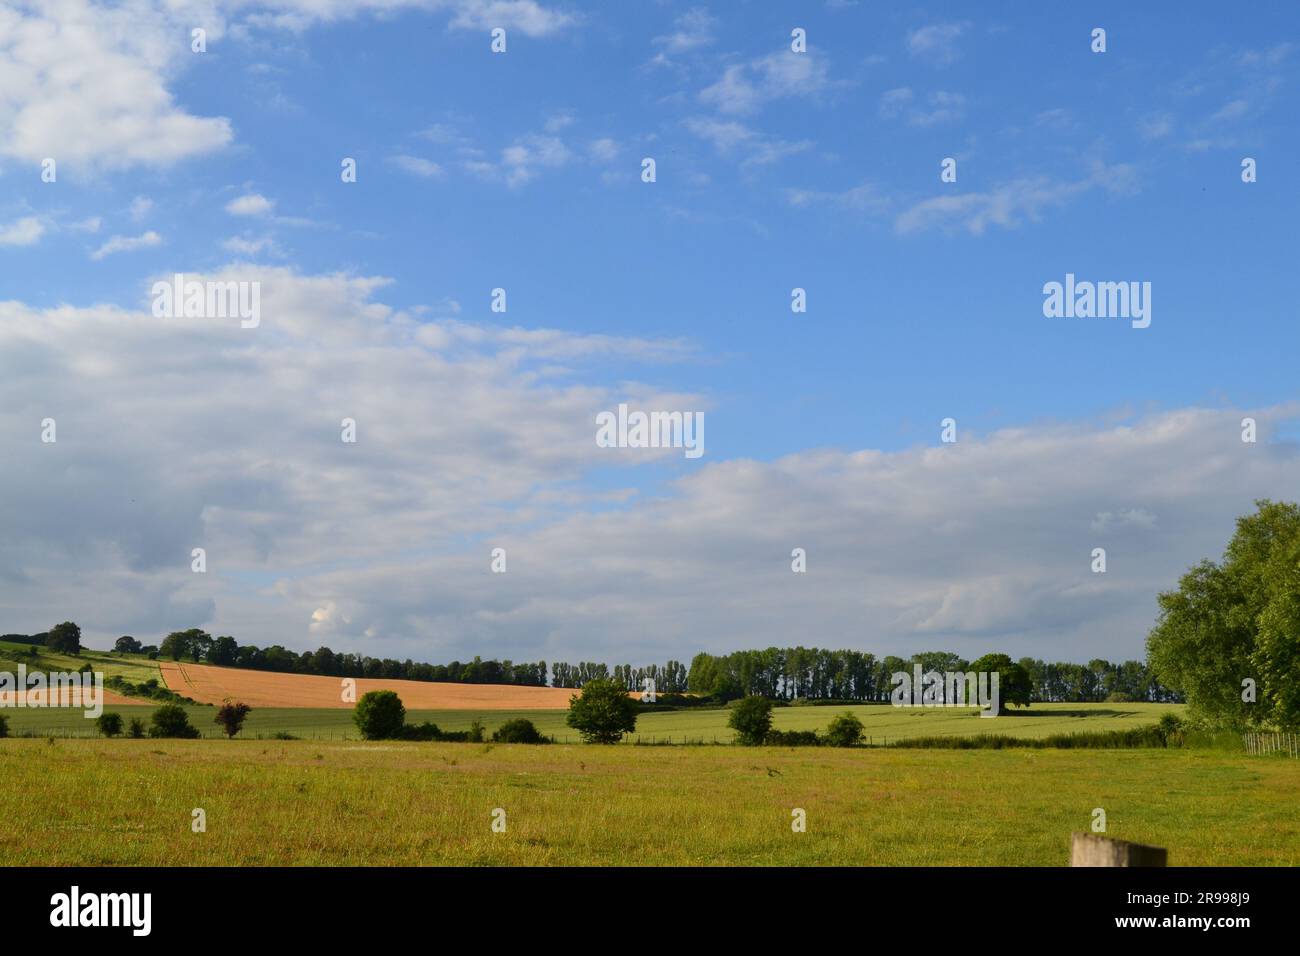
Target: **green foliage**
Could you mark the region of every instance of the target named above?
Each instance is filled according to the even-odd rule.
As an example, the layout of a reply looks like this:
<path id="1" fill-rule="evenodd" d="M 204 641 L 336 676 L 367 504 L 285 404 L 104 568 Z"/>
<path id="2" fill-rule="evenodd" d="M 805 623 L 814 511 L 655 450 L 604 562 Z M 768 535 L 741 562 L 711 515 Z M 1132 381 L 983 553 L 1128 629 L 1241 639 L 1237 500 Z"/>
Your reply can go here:
<path id="1" fill-rule="evenodd" d="M 1015 662 L 1006 654 L 993 653 L 985 655 L 970 663 L 966 672 L 999 674 L 999 713 L 1004 712 L 1009 704 L 1026 707 L 1031 703 L 1033 687 L 1028 672 L 1021 664 Z"/>
<path id="2" fill-rule="evenodd" d="M 0 713 L 0 738 L 8 737 L 8 717 Z"/>
<path id="3" fill-rule="evenodd" d="M 566 723 L 579 732 L 586 743 L 618 743 L 624 735 L 635 730 L 637 718 L 637 706 L 624 687 L 612 680 L 596 678 L 585 683 L 580 694 L 571 698 Z"/>
<path id="4" fill-rule="evenodd" d="M 128 635 L 124 635 L 116 640 L 114 644 L 113 651 L 120 653 L 141 653 L 143 649 L 143 645 L 135 638 Z"/>
<path id="5" fill-rule="evenodd" d="M 72 655 L 79 655 L 81 647 L 81 632 L 79 626 L 72 622 L 66 621 L 50 629 L 47 636 L 46 645 L 49 650 Z"/>
<path id="6" fill-rule="evenodd" d="M 113 712 L 104 712 L 96 720 L 96 728 L 103 736 L 111 738 L 121 734 L 123 726 L 123 720 L 120 714 Z"/>
<path id="7" fill-rule="evenodd" d="M 865 727 L 861 720 L 851 712 L 846 712 L 833 718 L 827 729 L 826 736 L 827 741 L 831 746 L 848 747 L 855 746 L 861 742 L 865 733 Z"/>
<path id="8" fill-rule="evenodd" d="M 1185 729 L 1183 721 L 1175 714 L 1169 713 L 1161 716 L 1156 726 L 1156 731 L 1164 741 L 1166 746 L 1181 746 L 1185 736 Z"/>
<path id="9" fill-rule="evenodd" d="M 155 738 L 196 738 L 200 736 L 199 731 L 190 724 L 188 715 L 182 707 L 176 704 L 164 704 L 153 712 L 148 736 Z"/>
<path id="10" fill-rule="evenodd" d="M 1160 615 L 1147 640 L 1148 660 L 1161 682 L 1185 693 L 1192 716 L 1213 725 L 1238 728 L 1253 725 L 1300 726 L 1300 557 L 1300 505 L 1259 500 L 1254 514 L 1241 517 L 1220 563 L 1204 560 L 1181 577 L 1177 590 L 1159 595 Z M 1256 700 L 1244 700 L 1247 681 L 1254 681 Z"/>
<path id="11" fill-rule="evenodd" d="M 399 697 L 395 692 L 386 690 L 367 691 L 357 703 L 354 712 L 354 721 L 365 740 L 399 739 L 403 734 L 406 710 Z"/>
<path id="12" fill-rule="evenodd" d="M 890 748 L 925 749 L 1002 749 L 1017 748 L 1040 749 L 1123 749 L 1181 747 L 1184 742 L 1182 727 L 1176 715 L 1168 714 L 1162 717 L 1160 724 L 1118 731 L 1058 734 L 1035 738 L 995 734 L 985 734 L 970 736 L 945 736 L 904 738 L 890 744 Z M 1172 719 L 1172 724 L 1166 722 L 1166 718 Z"/>
<path id="13" fill-rule="evenodd" d="M 763 743 L 768 746 L 784 746 L 789 747 L 818 746 L 827 742 L 813 730 L 801 731 L 794 730 L 786 731 L 770 730 L 764 738 Z"/>
<path id="14" fill-rule="evenodd" d="M 227 700 L 218 710 L 215 716 L 215 722 L 221 725 L 228 738 L 232 738 L 240 732 L 244 721 L 251 708 L 248 704 L 240 703 L 233 703 Z"/>
<path id="15" fill-rule="evenodd" d="M 196 662 L 206 657 L 212 645 L 212 637 L 200 628 L 191 628 L 184 631 L 172 632 L 161 642 L 158 655 L 176 660 L 187 657 Z"/>
<path id="16" fill-rule="evenodd" d="M 546 743 L 547 739 L 540 734 L 533 722 L 525 718 L 515 718 L 505 722 L 493 735 L 492 742 L 503 743 L 534 744 Z"/>
<path id="17" fill-rule="evenodd" d="M 130 682 L 120 675 L 115 674 L 107 677 L 105 681 L 106 687 L 124 695 L 174 703 L 196 703 L 189 698 L 179 694 L 164 686 L 155 678 L 150 678 L 138 684 Z"/>
<path id="18" fill-rule="evenodd" d="M 754 695 L 742 699 L 732 706 L 727 726 L 736 731 L 738 742 L 752 746 L 762 744 L 770 732 L 772 723 L 772 702 L 764 697 Z"/>
<path id="19" fill-rule="evenodd" d="M 130 738 L 137 739 L 145 737 L 146 733 L 145 725 L 141 719 L 133 717 L 129 722 L 127 734 Z"/>

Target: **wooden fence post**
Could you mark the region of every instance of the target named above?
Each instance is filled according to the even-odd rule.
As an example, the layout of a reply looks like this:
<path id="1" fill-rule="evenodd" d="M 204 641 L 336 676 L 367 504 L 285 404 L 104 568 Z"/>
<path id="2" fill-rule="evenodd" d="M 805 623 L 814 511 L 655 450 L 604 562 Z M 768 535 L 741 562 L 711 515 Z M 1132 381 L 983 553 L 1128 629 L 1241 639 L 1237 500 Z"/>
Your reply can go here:
<path id="1" fill-rule="evenodd" d="M 1073 832 L 1072 837 L 1070 867 L 1162 867 L 1167 865 L 1167 852 L 1165 848 L 1117 840 L 1089 833 Z"/>

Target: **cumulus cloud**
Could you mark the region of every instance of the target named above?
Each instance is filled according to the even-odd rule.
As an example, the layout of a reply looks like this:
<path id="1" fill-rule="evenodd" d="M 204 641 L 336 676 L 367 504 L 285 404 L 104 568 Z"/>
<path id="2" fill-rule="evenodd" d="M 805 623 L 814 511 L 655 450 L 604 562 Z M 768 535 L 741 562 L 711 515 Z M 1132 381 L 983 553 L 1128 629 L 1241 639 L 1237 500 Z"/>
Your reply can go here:
<path id="1" fill-rule="evenodd" d="M 433 634 L 442 657 L 490 647 L 518 658 L 644 660 L 789 642 L 791 635 L 816 634 L 818 643 L 900 654 L 940 645 L 970 656 L 993 650 L 1065 659 L 1141 657 L 1142 641 L 1156 614 L 1155 595 L 1199 559 L 1219 553 L 1238 514 L 1252 510 L 1255 495 L 1293 496 L 1300 469 L 1295 446 L 1241 443 L 1238 411 L 1190 409 L 1155 415 L 1121 427 L 1057 426 L 1005 431 L 954 446 L 894 452 L 802 452 L 774 462 L 721 461 L 677 482 L 671 494 L 614 508 L 589 506 L 537 530 L 490 531 L 490 544 L 507 548 L 511 571 L 500 579 L 485 572 L 487 549 L 294 578 L 284 595 L 306 609 L 344 596 L 355 640 L 367 630 L 411 649 Z M 1099 545 L 1108 548 L 1108 573 L 1091 572 L 1091 551 Z M 790 572 L 791 548 L 807 549 L 808 574 Z M 1095 526 L 1102 502 L 1132 502 Z M 1300 411 L 1292 407 L 1256 412 L 1271 420 Z"/>
<path id="2" fill-rule="evenodd" d="M 1300 407 L 1254 409 L 1262 441 L 1240 442 L 1240 409 L 1182 409 L 1112 425 L 1043 425 L 963 437 L 957 445 L 900 450 L 805 450 L 774 461 L 652 459 L 684 470 L 653 496 L 625 492 L 616 475 L 650 458 L 594 445 L 594 415 L 624 399 L 645 408 L 706 409 L 702 396 L 605 380 L 609 362 L 679 359 L 693 354 L 684 344 L 419 318 L 384 304 L 386 279 L 237 266 L 206 278 L 261 282 L 263 324 L 247 331 L 235 321 L 154 319 L 147 310 L 0 305 L 0 431 L 12 437 L 0 483 L 0 596 L 13 630 L 44 627 L 53 607 L 98 638 L 200 625 L 249 641 L 309 648 L 322 641 L 368 653 L 439 660 L 488 653 L 526 659 L 654 660 L 819 635 L 816 641 L 889 653 L 942 645 L 969 655 L 993 649 L 1063 658 L 1136 656 L 1155 612 L 1154 595 L 1201 557 L 1215 555 L 1255 497 L 1290 497 L 1300 485 L 1300 454 L 1269 436 Z M 40 443 L 38 424 L 46 415 L 58 421 L 58 443 Z M 490 549 L 507 548 L 509 574 L 488 572 Z M 189 552 L 207 548 L 209 574 L 189 572 Z M 807 549 L 808 574 L 790 573 L 790 550 Z M 1091 549 L 1108 549 L 1108 573 L 1091 573 Z M 358 443 L 340 442 L 341 419 L 356 419 Z"/>
<path id="3" fill-rule="evenodd" d="M 115 5 L 83 0 L 17 0 L 0 7 L 0 155 L 34 163 L 50 156 L 75 171 L 115 170 L 136 167 L 166 167 L 225 148 L 235 137 L 228 117 L 198 115 L 178 102 L 170 87 L 175 77 L 193 61 L 188 41 L 192 27 L 203 25 L 210 46 L 229 32 L 242 37 L 257 29 L 304 30 L 316 24 L 405 9 L 426 11 L 446 18 L 451 29 L 480 30 L 500 26 L 530 37 L 551 37 L 577 21 L 573 15 L 530 0 L 126 0 Z"/>
<path id="4" fill-rule="evenodd" d="M 188 53 L 188 45 L 176 40 L 187 35 L 201 4 L 134 2 L 113 6 L 82 0 L 48 3 L 20 1 L 0 8 L 0 154 L 35 163 L 52 156 L 62 166 L 83 169 L 165 166 L 221 148 L 233 139 L 227 118 L 196 116 L 177 105 L 166 83 Z M 223 20 L 210 12 L 205 22 L 213 39 L 223 32 Z"/>
<path id="5" fill-rule="evenodd" d="M 237 320 L 157 319 L 148 312 L 101 307 L 34 310 L 13 302 L 0 303 L 0 353 L 6 357 L 0 390 L 0 432 L 18 437 L 47 415 L 59 422 L 57 444 L 35 443 L 0 480 L 5 541 L 0 547 L 0 601 L 43 619 L 49 607 L 76 605 L 83 619 L 107 630 L 167 628 L 171 618 L 212 620 L 247 598 L 261 610 L 229 625 L 251 641 L 257 628 L 285 626 L 303 636 L 319 601 L 304 609 L 276 598 L 275 581 L 322 567 L 368 566 L 401 553 L 419 557 L 492 529 L 505 532 L 545 516 L 533 498 L 578 479 L 595 463 L 650 461 L 632 452 L 596 448 L 595 414 L 625 400 L 701 409 L 699 396 L 661 395 L 652 389 L 570 381 L 563 367 L 589 362 L 672 361 L 689 353 L 680 343 L 416 319 L 376 300 L 388 283 L 380 277 L 301 276 L 291 270 L 237 266 L 202 279 L 260 282 L 262 321 L 257 329 L 241 329 Z M 210 574 L 200 580 L 188 571 L 189 550 L 207 547 Z M 356 445 L 340 442 L 340 422 L 348 416 L 359 423 Z M 265 577 L 264 586 L 248 591 L 239 573 Z"/>
<path id="6" fill-rule="evenodd" d="M 274 202 L 259 194 L 254 193 L 240 196 L 226 203 L 225 208 L 227 213 L 237 216 L 256 217 L 268 215 L 274 210 Z"/>
<path id="7" fill-rule="evenodd" d="M 24 217 L 6 224 L 0 222 L 0 246 L 29 246 L 38 243 L 46 231 L 43 221 L 36 217 Z"/>

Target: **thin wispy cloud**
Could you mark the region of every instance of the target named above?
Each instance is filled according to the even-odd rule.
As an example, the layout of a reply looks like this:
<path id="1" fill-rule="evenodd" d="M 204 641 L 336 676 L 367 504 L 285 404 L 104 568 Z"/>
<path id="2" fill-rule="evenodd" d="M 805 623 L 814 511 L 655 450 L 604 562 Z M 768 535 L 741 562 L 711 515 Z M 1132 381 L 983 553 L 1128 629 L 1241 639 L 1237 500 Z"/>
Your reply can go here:
<path id="1" fill-rule="evenodd" d="M 94 261 L 98 261 L 115 254 L 132 252 L 161 245 L 163 240 L 161 235 L 151 230 L 137 236 L 129 236 L 115 235 L 90 254 L 90 258 Z"/>

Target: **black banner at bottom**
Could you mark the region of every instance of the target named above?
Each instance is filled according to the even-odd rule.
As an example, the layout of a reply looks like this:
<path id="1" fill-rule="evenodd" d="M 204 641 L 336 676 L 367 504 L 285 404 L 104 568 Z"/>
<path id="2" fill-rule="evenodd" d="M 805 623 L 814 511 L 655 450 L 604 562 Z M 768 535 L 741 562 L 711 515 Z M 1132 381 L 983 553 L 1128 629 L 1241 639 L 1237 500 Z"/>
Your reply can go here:
<path id="1" fill-rule="evenodd" d="M 1278 931 L 1294 921 L 1294 872 L 1284 869 L 1168 868 L 662 869 L 539 869 L 341 868 L 0 868 L 0 887 L 9 929 L 20 934 L 109 938 L 128 944 L 201 945 L 236 943 L 376 941 L 376 935 L 401 927 L 450 927 L 497 943 L 510 939 L 572 939 L 575 933 L 600 935 L 607 927 L 626 927 L 651 945 L 671 945 L 675 917 L 690 937 L 708 936 L 711 924 L 726 941 L 844 933 L 881 940 L 893 925 L 906 939 L 954 940 L 975 929 L 997 934 L 999 926 L 1027 942 L 1038 927 L 1074 940 L 1116 935 L 1200 934 L 1217 939 L 1258 929 Z"/>

